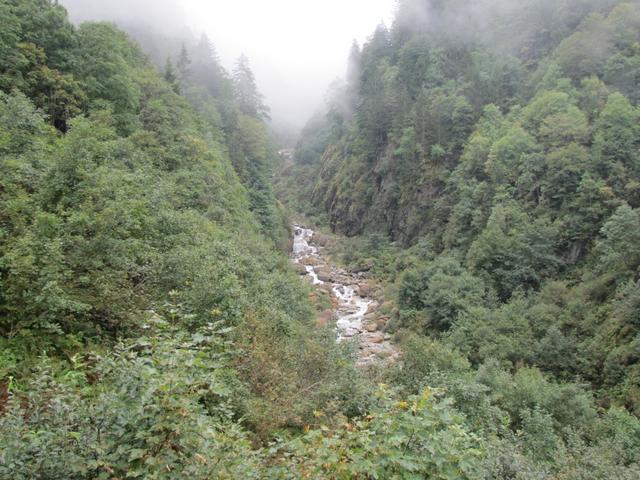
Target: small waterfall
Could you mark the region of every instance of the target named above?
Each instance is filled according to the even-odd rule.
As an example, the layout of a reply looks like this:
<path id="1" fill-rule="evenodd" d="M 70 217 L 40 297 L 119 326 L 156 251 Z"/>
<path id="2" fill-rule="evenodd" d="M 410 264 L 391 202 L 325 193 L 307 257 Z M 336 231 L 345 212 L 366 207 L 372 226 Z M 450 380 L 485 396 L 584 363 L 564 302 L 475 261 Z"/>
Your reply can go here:
<path id="1" fill-rule="evenodd" d="M 303 228 L 299 226 L 295 226 L 294 235 L 293 252 L 294 258 L 298 259 L 304 256 L 309 255 L 317 255 L 317 248 L 312 246 L 308 243 L 311 239 L 314 233 L 312 230 Z"/>

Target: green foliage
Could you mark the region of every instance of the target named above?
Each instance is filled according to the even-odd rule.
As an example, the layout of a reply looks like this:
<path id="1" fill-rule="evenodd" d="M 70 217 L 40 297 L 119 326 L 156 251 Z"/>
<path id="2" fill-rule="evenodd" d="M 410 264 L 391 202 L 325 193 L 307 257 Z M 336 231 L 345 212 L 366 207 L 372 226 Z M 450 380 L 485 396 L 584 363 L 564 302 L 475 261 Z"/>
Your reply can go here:
<path id="1" fill-rule="evenodd" d="M 424 311 L 426 318 L 426 323 L 422 327 L 425 332 L 447 330 L 459 315 L 471 307 L 483 304 L 486 300 L 487 293 L 482 281 L 468 273 L 455 259 L 447 257 L 440 257 L 419 270 L 415 269 L 406 271 L 402 277 L 398 296 L 399 306 L 402 310 L 417 310 Z"/>
<path id="2" fill-rule="evenodd" d="M 493 283 L 501 300 L 507 300 L 516 289 L 528 289 L 538 287 L 543 279 L 553 273 L 560 263 L 554 254 L 554 239 L 557 235 L 554 228 L 543 217 L 534 222 L 514 204 L 498 205 L 493 208 L 485 229 L 470 247 L 467 256 L 467 262 L 472 269 L 487 276 Z"/>
<path id="3" fill-rule="evenodd" d="M 624 278 L 631 274 L 635 275 L 640 264 L 640 239 L 638 235 L 640 231 L 640 211 L 632 208 L 625 204 L 619 207 L 603 226 L 601 232 L 603 237 L 596 247 L 596 252 L 599 256 L 599 264 L 603 272 Z"/>
<path id="4" fill-rule="evenodd" d="M 639 465 L 620 446 L 638 435 L 620 426 L 609 449 L 604 435 L 619 406 L 638 414 L 638 245 L 640 190 L 638 163 L 638 29 L 640 13 L 637 2 L 594 0 L 494 2 L 403 0 L 390 31 L 380 26 L 365 45 L 351 56 L 349 87 L 334 94 L 333 101 L 353 106 L 353 112 L 338 119 L 330 114 L 305 131 L 299 146 L 299 164 L 286 169 L 300 196 L 285 191 L 284 201 L 311 196 L 305 211 L 326 213 L 331 230 L 353 237 L 332 250 L 344 264 L 366 270 L 385 285 L 384 315 L 392 316 L 386 327 L 402 345 L 403 360 L 381 375 L 410 395 L 427 386 L 443 390 L 490 451 L 482 465 L 487 478 L 633 478 Z M 367 240 L 376 235 L 389 240 L 381 250 Z M 638 420 L 625 415 L 632 425 Z"/>
<path id="5" fill-rule="evenodd" d="M 293 468 L 294 477 L 347 479 L 352 478 L 388 478 L 407 479 L 418 478 L 459 479 L 483 478 L 479 466 L 479 461 L 485 453 L 478 445 L 478 438 L 464 428 L 462 417 L 451 410 L 447 402 L 434 399 L 431 391 L 427 388 L 420 394 L 401 401 L 383 386 L 377 393 L 377 406 L 364 418 L 346 423 L 335 429 L 330 429 L 321 424 L 291 445 L 292 452 L 285 451 L 284 457 L 292 464 L 283 467 L 283 471 Z M 322 415 L 318 420 L 322 423 Z"/>
<path id="6" fill-rule="evenodd" d="M 610 175 L 615 176 L 620 168 L 626 168 L 629 173 L 638 174 L 639 170 L 637 151 L 637 142 L 638 122 L 640 115 L 623 95 L 614 92 L 609 98 L 596 122 L 597 133 L 594 140 L 594 148 L 599 172 L 605 177 Z M 627 179 L 619 179 L 624 182 Z"/>
<path id="7" fill-rule="evenodd" d="M 89 352 L 73 357 L 72 368 L 62 372 L 47 359 L 43 359 L 31 379 L 13 394 L 0 421 L 2 431 L 0 476 L 18 479 L 45 478 L 111 478 L 116 475 L 137 478 L 173 478 L 177 475 L 192 475 L 220 478 L 258 478 L 258 456 L 252 452 L 247 434 L 234 422 L 237 406 L 233 404 L 242 394 L 241 387 L 230 367 L 224 330 L 211 326 L 191 335 L 174 327 L 157 317 L 149 335 L 115 346 L 113 352 L 103 357 Z"/>
<path id="8" fill-rule="evenodd" d="M 197 85 L 195 79 L 179 78 L 186 97 L 177 96 L 175 86 L 166 82 L 127 36 L 112 25 L 92 23 L 68 30 L 71 40 L 63 45 L 28 30 L 24 10 L 8 7 L 9 17 L 25 28 L 12 30 L 20 57 L 4 71 L 0 107 L 0 264 L 0 420 L 4 434 L 0 457 L 0 476 L 18 478 L 102 478 L 121 477 L 168 478 L 187 474 L 212 478 L 263 478 L 260 456 L 254 447 L 278 429 L 301 427 L 321 405 L 354 416 L 365 409 L 367 385 L 354 368 L 350 351 L 336 345 L 334 333 L 314 329 L 307 291 L 290 268 L 288 259 L 274 248 L 285 234 L 280 212 L 271 193 L 270 175 L 273 147 L 261 120 L 241 113 L 224 126 L 212 93 L 219 94 L 230 109 L 240 111 L 229 94 Z M 43 8 L 42 19 L 64 11 L 54 3 L 32 1 L 23 4 Z M 191 107 L 193 98 L 206 98 L 209 106 Z M 51 89 L 61 102 L 49 110 Z M 69 87 L 68 98 L 55 91 Z M 23 78 L 16 74 L 18 67 L 29 73 Z M 52 59 L 73 59 L 68 65 Z M 195 66 L 202 67 L 202 51 Z M 305 401 L 296 401 L 303 390 Z"/>
<path id="9" fill-rule="evenodd" d="M 374 389 L 369 378 L 355 367 L 352 345 L 336 343 L 334 330 L 314 327 L 309 294 L 276 246 L 285 244 L 285 221 L 270 184 L 277 157 L 265 123 L 266 111 L 245 58 L 231 77 L 221 68 L 209 39 L 168 41 L 140 28 L 135 32 L 157 67 L 115 26 L 96 22 L 73 27 L 56 1 L 0 1 L 0 478 L 399 478 L 638 479 L 640 424 L 628 411 L 638 414 L 639 204 L 637 125 L 638 10 L 636 4 L 589 0 L 535 1 L 497 11 L 496 22 L 479 19 L 462 32 L 456 20 L 472 6 L 468 1 L 432 2 L 427 23 L 422 0 L 401 1 L 393 29 L 380 26 L 365 47 L 352 50 L 347 86 L 335 88 L 327 118 L 309 126 L 299 148 L 298 165 L 288 166 L 296 184 L 283 179 L 278 188 L 296 208 L 304 195 L 306 214 L 327 210 L 331 228 L 362 236 L 333 248 L 334 257 L 387 283 L 381 312 L 389 316 L 404 356 L 387 370 L 368 373 L 395 384 Z"/>

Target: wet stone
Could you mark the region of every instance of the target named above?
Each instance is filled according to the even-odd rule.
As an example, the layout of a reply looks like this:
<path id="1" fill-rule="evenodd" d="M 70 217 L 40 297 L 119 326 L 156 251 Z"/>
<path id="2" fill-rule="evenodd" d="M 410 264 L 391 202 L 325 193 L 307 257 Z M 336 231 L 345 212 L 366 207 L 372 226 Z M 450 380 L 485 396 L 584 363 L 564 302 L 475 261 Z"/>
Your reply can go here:
<path id="1" fill-rule="evenodd" d="M 370 323 L 365 326 L 365 330 L 370 333 L 372 333 L 378 330 L 378 326 L 374 323 Z"/>
<path id="2" fill-rule="evenodd" d="M 307 266 L 317 266 L 321 264 L 322 262 L 318 258 L 310 256 L 302 257 L 299 261 L 300 264 Z"/>
<path id="3" fill-rule="evenodd" d="M 382 343 L 385 339 L 384 338 L 384 334 L 380 333 L 381 332 L 376 332 L 367 337 L 367 341 L 376 344 Z"/>

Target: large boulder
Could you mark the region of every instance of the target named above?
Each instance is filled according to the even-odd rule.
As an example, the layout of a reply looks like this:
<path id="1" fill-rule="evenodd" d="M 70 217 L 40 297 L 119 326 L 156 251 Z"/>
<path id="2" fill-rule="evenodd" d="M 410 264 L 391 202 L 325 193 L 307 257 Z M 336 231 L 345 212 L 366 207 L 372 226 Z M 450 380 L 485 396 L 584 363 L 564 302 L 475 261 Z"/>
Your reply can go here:
<path id="1" fill-rule="evenodd" d="M 366 314 L 370 314 L 374 313 L 378 311 L 379 306 L 378 302 L 374 301 L 372 301 L 368 307 Z"/>
<path id="2" fill-rule="evenodd" d="M 312 237 L 311 241 L 317 245 L 323 247 L 327 246 L 330 240 L 328 236 L 322 234 L 317 232 L 315 232 Z"/>
<path id="3" fill-rule="evenodd" d="M 307 271 L 304 265 L 299 263 L 295 263 L 294 266 L 295 271 L 300 275 L 306 275 L 307 273 Z"/>
<path id="4" fill-rule="evenodd" d="M 357 287 L 358 279 L 357 279 L 352 276 L 344 274 L 345 273 L 341 273 L 334 276 L 335 280 L 333 280 L 337 283 L 340 283 L 344 285 Z"/>
<path id="5" fill-rule="evenodd" d="M 365 314 L 364 319 L 365 322 L 371 322 L 376 320 L 377 316 L 376 312 L 373 312 Z"/>
<path id="6" fill-rule="evenodd" d="M 321 264 L 321 260 L 316 257 L 311 256 L 302 257 L 299 261 L 300 264 L 307 266 L 317 266 Z"/>
<path id="7" fill-rule="evenodd" d="M 374 266 L 372 262 L 367 262 L 366 264 L 354 267 L 352 267 L 349 271 L 354 274 L 357 274 L 369 272 L 373 267 Z"/>
<path id="8" fill-rule="evenodd" d="M 390 319 L 390 317 L 386 316 L 381 316 L 383 317 L 378 317 L 376 320 L 376 324 L 379 330 L 380 329 L 385 329 L 385 328 L 387 324 Z"/>
<path id="9" fill-rule="evenodd" d="M 365 325 L 365 330 L 370 333 L 376 332 L 378 330 L 378 326 L 377 324 L 372 322 Z"/>
<path id="10" fill-rule="evenodd" d="M 333 280 L 333 273 L 330 268 L 329 268 L 325 266 L 321 266 L 323 267 L 316 268 L 316 273 L 318 277 L 318 279 L 324 282 L 332 282 Z"/>
<path id="11" fill-rule="evenodd" d="M 373 294 L 375 289 L 371 285 L 367 283 L 362 283 L 358 288 L 357 293 L 360 297 L 365 298 L 369 297 Z"/>
<path id="12" fill-rule="evenodd" d="M 375 332 L 368 336 L 367 337 L 367 341 L 372 344 L 378 344 L 382 343 L 385 339 L 383 333 L 379 332 Z"/>

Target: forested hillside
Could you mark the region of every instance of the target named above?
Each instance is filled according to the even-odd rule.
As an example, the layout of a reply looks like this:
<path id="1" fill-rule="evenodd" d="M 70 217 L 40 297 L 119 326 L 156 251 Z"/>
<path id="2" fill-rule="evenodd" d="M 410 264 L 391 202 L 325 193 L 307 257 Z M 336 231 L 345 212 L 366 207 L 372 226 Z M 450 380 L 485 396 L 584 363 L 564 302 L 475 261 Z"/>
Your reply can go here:
<path id="1" fill-rule="evenodd" d="M 402 359 L 388 368 L 357 369 L 353 342 L 336 342 L 335 328 L 316 323 L 322 300 L 296 274 L 287 255 L 289 220 L 275 198 L 271 184 L 276 155 L 266 124 L 268 113 L 246 58 L 242 56 L 231 74 L 222 68 L 208 39 L 169 41 L 153 32 L 127 27 L 138 43 L 113 24 L 93 22 L 72 26 L 63 7 L 53 0 L 0 0 L 0 479 L 379 479 L 636 479 L 640 474 L 638 267 L 640 263 L 636 85 L 640 15 L 637 4 L 605 4 L 587 0 L 512 2 L 402 2 L 392 30 L 380 27 L 366 46 L 353 49 L 348 84 L 334 94 L 330 115 L 308 125 L 298 149 L 299 163 L 277 184 L 283 200 L 320 218 L 326 210 L 334 230 L 362 236 L 335 245 L 334 256 L 349 264 L 365 264 L 384 289 Z M 313 192 L 310 204 L 297 196 Z"/>
<path id="2" fill-rule="evenodd" d="M 640 114 L 638 93 L 640 74 L 640 3 L 602 0 L 556 0 L 470 1 L 402 0 L 392 27 L 379 26 L 362 48 L 353 44 L 345 84 L 331 91 L 326 115 L 314 118 L 303 131 L 296 153 L 296 165 L 285 168 L 278 188 L 282 198 L 333 231 L 355 237 L 335 251 L 336 256 L 356 269 L 367 268 L 386 286 L 385 295 L 394 308 L 387 330 L 394 332 L 406 354 L 397 372 L 389 377 L 412 393 L 427 385 L 442 388 L 471 419 L 483 402 L 508 412 L 507 423 L 519 438 L 557 431 L 533 448 L 548 448 L 548 478 L 582 478 L 579 473 L 552 473 L 561 449 L 573 449 L 568 435 L 584 435 L 592 418 L 622 408 L 636 415 L 640 412 L 639 236 L 640 228 Z M 531 478 L 521 473 L 501 473 L 497 478 Z M 615 474 L 593 473 L 593 478 L 613 478 Z"/>
<path id="3" fill-rule="evenodd" d="M 165 80 L 167 70 L 159 72 L 135 44 L 113 25 L 94 22 L 72 27 L 63 8 L 47 0 L 1 0 L 0 5 L 0 315 L 0 479 L 123 478 L 175 478 L 194 473 L 203 478 L 258 478 L 259 454 L 251 449 L 280 427 L 300 428 L 332 398 L 336 409 L 349 411 L 361 388 L 352 378 L 356 372 L 326 332 L 312 330 L 313 317 L 306 289 L 291 271 L 286 255 L 275 247 L 287 241 L 284 219 L 273 201 L 266 171 L 273 149 L 258 110 L 251 110 L 257 93 L 236 87 L 252 88 L 246 63 L 232 76 L 221 70 L 212 78 L 203 70 L 220 68 L 213 57 L 183 62 L 179 78 Z"/>
<path id="4" fill-rule="evenodd" d="M 606 392 L 602 395 L 637 412 L 640 406 L 637 309 L 639 198 L 640 179 L 638 85 L 640 77 L 640 7 L 637 2 L 583 1 L 534 1 L 502 2 L 402 2 L 392 29 L 380 26 L 360 52 L 356 45 L 351 56 L 349 82 L 335 97 L 325 121 L 309 125 L 298 149 L 299 166 L 293 171 L 316 207 L 327 211 L 331 228 L 347 234 L 380 233 L 400 248 L 413 246 L 420 263 L 404 274 L 398 299 L 404 314 L 398 323 L 431 334 L 445 334 L 477 363 L 493 355 L 514 364 L 522 361 L 537 365 L 566 379 L 578 374 Z M 441 274 L 452 278 L 455 293 L 435 292 L 431 283 Z M 491 346 L 504 327 L 512 331 L 506 346 Z M 544 348 L 563 349 L 553 362 Z M 549 311 L 547 321 L 536 317 L 542 306 Z"/>

